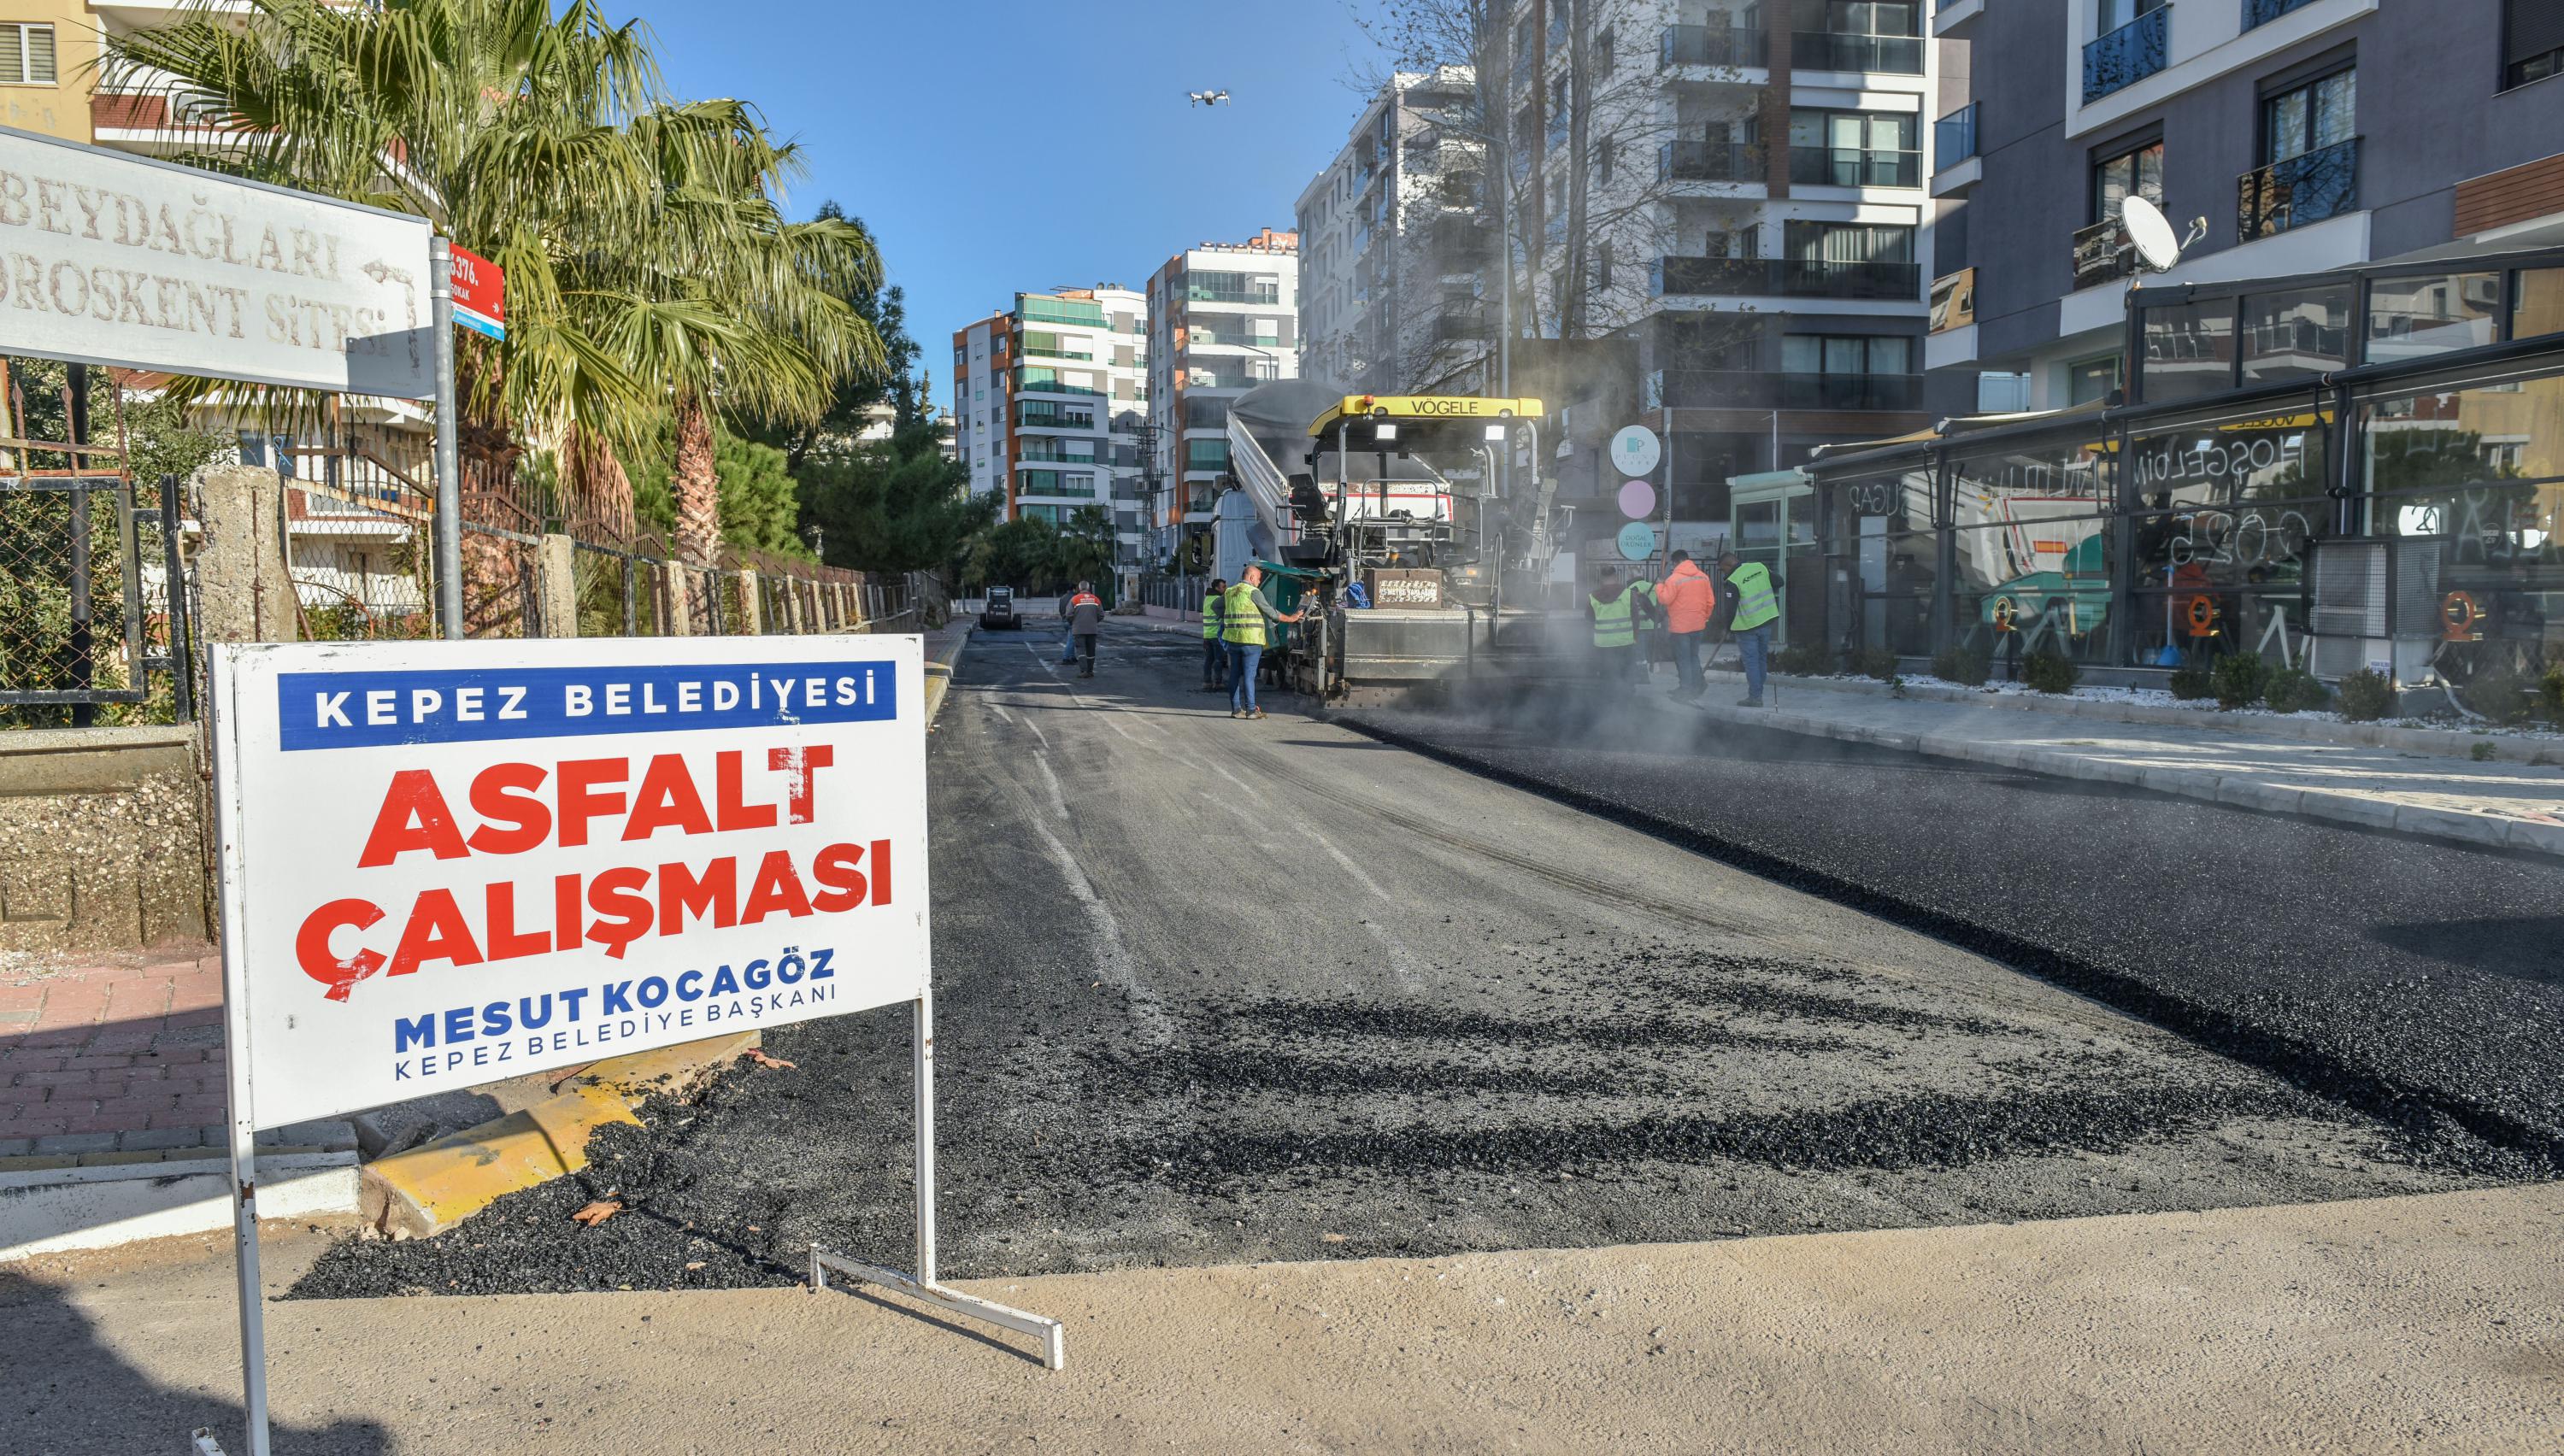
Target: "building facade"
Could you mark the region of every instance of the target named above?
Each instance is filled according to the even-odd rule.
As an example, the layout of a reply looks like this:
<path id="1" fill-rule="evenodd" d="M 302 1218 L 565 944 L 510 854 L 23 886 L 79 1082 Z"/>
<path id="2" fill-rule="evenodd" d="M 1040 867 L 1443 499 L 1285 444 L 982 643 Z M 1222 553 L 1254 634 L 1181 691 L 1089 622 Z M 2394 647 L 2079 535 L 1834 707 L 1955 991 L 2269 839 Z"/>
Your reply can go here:
<path id="1" fill-rule="evenodd" d="M 1065 526 L 1082 506 L 1102 507 L 1112 519 L 1118 567 L 1135 572 L 1142 560 L 1145 536 L 1142 443 L 1149 402 L 1148 314 L 1144 295 L 1116 284 L 1096 288 L 1016 295 L 1013 309 L 980 319 L 954 334 L 954 449 L 967 473 L 971 494 L 997 497 L 1003 520 L 1040 519 Z"/>
<path id="2" fill-rule="evenodd" d="M 1485 204 L 1484 145 L 1449 118 L 1471 107 L 1472 70 L 1455 66 L 1397 74 L 1371 100 L 1339 153 L 1303 191 L 1296 204 L 1300 248 L 1299 316 L 1305 375 L 1343 384 L 1349 391 L 1387 393 L 1480 392 L 1496 319 L 1489 301 L 1497 242 Z"/>
<path id="3" fill-rule="evenodd" d="M 1156 455 L 1147 468 L 1150 485 L 1148 554 L 1152 563 L 1186 569 L 1203 547 L 1193 543 L 1209 533 L 1220 483 L 1229 475 L 1227 416 L 1229 401 L 1261 382 L 1300 377 L 1300 237 L 1268 228 L 1240 244 L 1206 243 L 1175 255 L 1157 271 L 1147 285 L 1150 438 Z"/>
<path id="4" fill-rule="evenodd" d="M 2318 274 L 2380 261 L 2514 248 L 2564 239 L 2564 8 L 2545 0 L 2450 0 L 2425 6 L 2374 0 L 1945 0 L 1934 16 L 1935 33 L 1966 53 L 1954 72 L 1967 83 L 1941 118 L 1933 193 L 1950 204 L 1938 250 L 1933 329 L 1926 350 L 1935 409 L 2059 408 L 2107 399 L 2125 387 L 2122 296 L 2134 265 L 2120 216 L 2130 195 L 2157 203 L 2189 243 L 2177 268 L 2147 286 Z M 2254 327 L 2328 330 L 2339 320 L 2295 317 L 2258 320 Z"/>

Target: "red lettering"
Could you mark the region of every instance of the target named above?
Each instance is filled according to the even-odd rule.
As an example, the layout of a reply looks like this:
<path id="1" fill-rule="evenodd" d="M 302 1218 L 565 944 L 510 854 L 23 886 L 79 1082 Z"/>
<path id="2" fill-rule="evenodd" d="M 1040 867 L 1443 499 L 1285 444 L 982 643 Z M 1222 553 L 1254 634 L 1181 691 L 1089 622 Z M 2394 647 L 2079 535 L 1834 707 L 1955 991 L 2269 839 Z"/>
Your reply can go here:
<path id="1" fill-rule="evenodd" d="M 468 858 L 469 852 L 432 774 L 424 769 L 403 769 L 394 772 L 375 822 L 357 862 L 359 869 L 391 865 L 399 854 L 423 848 L 440 860 Z"/>
<path id="2" fill-rule="evenodd" d="M 813 909 L 822 913 L 834 913 L 849 910 L 863 903 L 867 893 L 867 880 L 859 868 L 864 851 L 861 846 L 849 843 L 830 846 L 819 853 L 814 862 L 813 877 L 824 890 L 810 902 Z"/>
<path id="3" fill-rule="evenodd" d="M 787 850 L 773 850 L 764 855 L 741 917 L 742 924 L 753 925 L 778 911 L 799 919 L 811 914 L 812 907 Z"/>
<path id="4" fill-rule="evenodd" d="M 891 842 L 885 839 L 872 841 L 871 848 L 872 905 L 887 906 L 891 903 L 892 887 L 891 866 Z"/>
<path id="5" fill-rule="evenodd" d="M 558 803 L 559 843 L 566 848 L 586 845 L 589 821 L 595 817 L 620 814 L 625 811 L 626 797 L 622 792 L 598 793 L 597 788 L 622 783 L 630 772 L 627 759 L 565 760 L 558 765 Z"/>
<path id="6" fill-rule="evenodd" d="M 769 804 L 746 804 L 743 799 L 744 754 L 738 751 L 725 751 L 717 754 L 717 809 L 719 829 L 724 832 L 773 827 L 776 822 L 775 807 Z"/>
<path id="7" fill-rule="evenodd" d="M 417 972 L 427 961 L 446 960 L 459 967 L 480 963 L 484 957 L 450 892 L 440 888 L 423 891 L 417 899 L 390 963 L 387 974 L 398 976 Z"/>
<path id="8" fill-rule="evenodd" d="M 497 961 L 548 953 L 551 947 L 551 936 L 540 932 L 520 934 L 516 929 L 516 887 L 512 882 L 490 884 L 486 891 L 488 959 Z"/>
<path id="9" fill-rule="evenodd" d="M 833 745 L 818 744 L 792 748 L 769 749 L 768 760 L 770 770 L 788 773 L 787 803 L 788 823 L 803 824 L 814 822 L 813 803 L 813 785 L 817 769 L 833 766 Z"/>
<path id="10" fill-rule="evenodd" d="M 737 859 L 726 856 L 707 865 L 700 877 L 686 864 L 670 863 L 659 866 L 659 935 L 672 936 L 683 932 L 689 915 L 700 921 L 708 916 L 716 928 L 729 928 L 737 923 Z"/>
<path id="11" fill-rule="evenodd" d="M 714 827 L 681 754 L 662 754 L 652 759 L 635 793 L 631 815 L 626 822 L 621 839 L 628 842 L 646 839 L 660 828 L 675 825 L 686 835 L 711 834 Z"/>
<path id="12" fill-rule="evenodd" d="M 520 854 L 539 846 L 550 831 L 552 820 L 549 809 L 534 794 L 548 775 L 545 769 L 530 763 L 500 763 L 485 769 L 474 778 L 470 792 L 471 806 L 484 821 L 469 838 L 470 847 L 481 854 Z"/>
<path id="13" fill-rule="evenodd" d="M 558 948 L 564 951 L 579 948 L 583 942 L 581 932 L 583 918 L 580 877 L 574 873 L 554 877 L 554 928 Z"/>
<path id="14" fill-rule="evenodd" d="M 587 928 L 586 937 L 606 946 L 609 957 L 620 959 L 631 942 L 650 931 L 655 919 L 655 909 L 645 892 L 651 872 L 637 867 L 625 866 L 604 871 L 588 883 L 588 905 L 600 918 Z"/>
<path id="15" fill-rule="evenodd" d="M 305 920 L 296 938 L 297 959 L 307 974 L 327 987 L 326 999 L 345 1002 L 354 983 L 379 971 L 385 962 L 378 952 L 361 947 L 341 958 L 331 950 L 330 941 L 339 929 L 365 930 L 380 922 L 385 915 L 379 907 L 359 899 L 340 899 L 320 906 Z"/>

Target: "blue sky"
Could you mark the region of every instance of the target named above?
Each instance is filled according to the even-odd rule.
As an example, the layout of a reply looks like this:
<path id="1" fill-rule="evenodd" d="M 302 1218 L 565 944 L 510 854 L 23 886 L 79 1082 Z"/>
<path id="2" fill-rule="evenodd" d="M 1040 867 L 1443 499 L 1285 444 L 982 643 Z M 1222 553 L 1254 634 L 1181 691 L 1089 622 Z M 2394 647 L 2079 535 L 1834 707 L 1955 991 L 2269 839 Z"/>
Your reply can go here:
<path id="1" fill-rule="evenodd" d="M 791 200 L 798 216 L 832 196 L 875 231 L 941 396 L 948 385 L 950 333 L 1026 291 L 1117 282 L 1137 288 L 1175 252 L 1206 240 L 1240 241 L 1266 226 L 1289 229 L 1298 193 L 1340 147 L 1361 104 L 1348 79 L 1374 55 L 1343 0 L 1110 0 L 1098 5 L 1017 0 L 622 0 L 653 27 L 672 88 L 689 97 L 740 96 L 760 104 L 775 132 L 803 143 L 811 169 Z M 1225 87 L 1234 101 L 1216 108 L 1189 107 L 1184 93 Z"/>

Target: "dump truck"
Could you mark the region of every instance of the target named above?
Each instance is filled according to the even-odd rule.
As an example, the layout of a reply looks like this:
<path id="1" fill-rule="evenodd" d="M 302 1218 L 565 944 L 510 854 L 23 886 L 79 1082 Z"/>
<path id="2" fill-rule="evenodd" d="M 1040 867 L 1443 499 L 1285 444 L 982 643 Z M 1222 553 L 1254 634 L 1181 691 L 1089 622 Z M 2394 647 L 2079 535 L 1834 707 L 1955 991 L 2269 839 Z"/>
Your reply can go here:
<path id="1" fill-rule="evenodd" d="M 1344 394 L 1313 381 L 1282 381 L 1257 388 L 1233 401 L 1227 424 L 1231 481 L 1216 510 L 1218 570 L 1232 579 L 1250 560 L 1272 567 L 1294 602 L 1318 607 L 1278 648 L 1277 670 L 1288 685 L 1329 702 L 1353 707 L 1436 694 L 1467 680 L 1591 675 L 1590 630 L 1572 588 L 1554 587 L 1560 521 L 1553 520 L 1555 481 L 1542 473 L 1539 399 Z"/>

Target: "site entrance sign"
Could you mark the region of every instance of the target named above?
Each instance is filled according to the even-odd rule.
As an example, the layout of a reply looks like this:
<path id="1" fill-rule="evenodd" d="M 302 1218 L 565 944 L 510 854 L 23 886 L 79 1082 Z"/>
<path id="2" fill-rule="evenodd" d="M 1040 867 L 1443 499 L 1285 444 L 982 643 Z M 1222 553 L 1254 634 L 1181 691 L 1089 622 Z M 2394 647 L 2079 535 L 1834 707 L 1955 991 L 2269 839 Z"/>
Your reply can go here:
<path id="1" fill-rule="evenodd" d="M 245 1063 L 256 1128 L 280 1126 L 648 1048 L 917 999 L 929 971 L 922 657 L 916 637 L 755 640 L 731 657 L 685 639 L 523 642 L 504 651 L 411 643 L 217 647 L 214 670 L 229 992 L 247 1007 Z"/>

